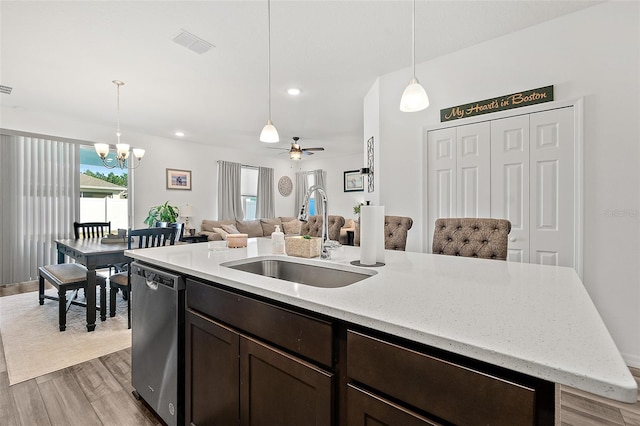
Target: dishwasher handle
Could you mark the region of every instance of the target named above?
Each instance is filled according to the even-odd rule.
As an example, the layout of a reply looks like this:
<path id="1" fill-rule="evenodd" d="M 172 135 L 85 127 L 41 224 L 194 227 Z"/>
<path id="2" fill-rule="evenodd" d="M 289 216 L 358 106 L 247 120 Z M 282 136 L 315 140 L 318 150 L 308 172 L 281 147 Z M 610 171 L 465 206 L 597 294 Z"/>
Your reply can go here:
<path id="1" fill-rule="evenodd" d="M 150 290 L 158 290 L 159 286 L 167 287 L 177 291 L 184 290 L 185 288 L 185 278 L 173 272 L 152 267 L 146 264 L 143 264 L 136 261 L 131 264 L 131 274 L 137 277 L 138 283 L 142 284 L 142 279 Z"/>
<path id="2" fill-rule="evenodd" d="M 156 274 L 153 274 L 155 273 L 149 271 L 145 271 L 145 282 L 147 287 L 152 290 L 157 290 L 158 288 L 158 282 L 154 280 L 156 279 Z"/>

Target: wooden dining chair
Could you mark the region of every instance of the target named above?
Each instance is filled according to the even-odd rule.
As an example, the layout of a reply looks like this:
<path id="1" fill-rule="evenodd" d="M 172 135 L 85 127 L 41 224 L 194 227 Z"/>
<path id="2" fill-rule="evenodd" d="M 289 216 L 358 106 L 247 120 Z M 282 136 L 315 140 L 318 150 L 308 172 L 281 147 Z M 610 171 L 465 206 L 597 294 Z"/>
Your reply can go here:
<path id="1" fill-rule="evenodd" d="M 38 268 L 39 278 L 39 304 L 43 306 L 45 298 L 59 301 L 58 302 L 59 331 L 66 331 L 66 314 L 72 304 L 84 307 L 86 308 L 86 303 L 76 300 L 76 297 L 78 289 L 86 289 L 87 283 L 87 270 L 83 265 L 76 263 L 64 263 L 60 264 L 48 265 Z M 101 320 L 106 320 L 106 304 L 105 289 L 106 281 L 104 277 L 97 275 L 96 282 L 100 287 L 100 306 L 95 307 L 101 311 Z M 45 295 L 45 280 L 51 283 L 58 291 L 58 297 Z M 75 292 L 67 298 L 67 291 Z"/>
<path id="2" fill-rule="evenodd" d="M 154 227 L 165 227 L 174 228 L 175 230 L 173 238 L 173 240 L 170 244 L 172 245 L 179 241 L 183 238 L 184 228 L 184 224 L 182 223 L 174 222 L 170 223 L 166 222 L 156 222 Z"/>
<path id="3" fill-rule="evenodd" d="M 172 227 L 157 227 L 153 228 L 136 229 L 128 231 L 128 249 L 156 247 L 170 245 L 174 245 L 176 238 L 175 239 L 176 228 Z M 110 317 L 115 317 L 116 299 L 116 295 L 119 289 L 123 292 L 123 296 L 127 301 L 128 328 L 131 328 L 131 269 L 127 263 L 125 271 L 110 276 L 109 281 L 109 313 Z"/>
<path id="4" fill-rule="evenodd" d="M 74 233 L 76 239 L 83 238 L 100 238 L 105 237 L 111 233 L 111 221 L 107 222 L 74 222 Z"/>

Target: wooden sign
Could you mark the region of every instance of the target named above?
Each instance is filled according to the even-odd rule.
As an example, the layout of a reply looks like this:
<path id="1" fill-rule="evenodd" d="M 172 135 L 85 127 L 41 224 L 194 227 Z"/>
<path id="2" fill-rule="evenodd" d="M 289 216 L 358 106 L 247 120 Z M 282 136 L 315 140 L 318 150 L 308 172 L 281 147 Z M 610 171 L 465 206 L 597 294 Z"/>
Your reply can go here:
<path id="1" fill-rule="evenodd" d="M 553 101 L 553 85 L 539 88 L 493 98 L 462 105 L 460 105 L 440 110 L 441 122 L 449 121 L 489 113 L 547 102 Z"/>

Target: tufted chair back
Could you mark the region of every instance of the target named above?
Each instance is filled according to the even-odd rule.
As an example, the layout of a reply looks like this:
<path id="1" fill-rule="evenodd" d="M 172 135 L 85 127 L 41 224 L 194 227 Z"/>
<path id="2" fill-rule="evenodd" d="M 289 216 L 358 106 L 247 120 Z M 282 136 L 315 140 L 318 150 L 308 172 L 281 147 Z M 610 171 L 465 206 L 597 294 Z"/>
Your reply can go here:
<path id="1" fill-rule="evenodd" d="M 385 216 L 384 232 L 385 234 L 385 249 L 404 251 L 406 247 L 407 235 L 412 226 L 413 222 L 412 218 L 400 216 Z M 356 229 L 354 235 L 354 245 L 359 246 L 360 244 L 360 228 L 359 221 L 356 225 Z"/>
<path id="2" fill-rule="evenodd" d="M 302 224 L 300 235 L 309 235 L 315 237 L 322 237 L 322 226 L 323 218 L 319 214 L 314 216 L 309 216 L 308 221 Z M 333 215 L 328 215 L 328 240 L 339 241 L 341 229 L 345 223 L 345 220 L 343 216 Z"/>
<path id="3" fill-rule="evenodd" d="M 482 218 L 441 218 L 436 220 L 432 246 L 432 253 L 439 254 L 502 260 L 507 260 L 508 235 L 511 229 L 510 221 L 504 219 Z"/>

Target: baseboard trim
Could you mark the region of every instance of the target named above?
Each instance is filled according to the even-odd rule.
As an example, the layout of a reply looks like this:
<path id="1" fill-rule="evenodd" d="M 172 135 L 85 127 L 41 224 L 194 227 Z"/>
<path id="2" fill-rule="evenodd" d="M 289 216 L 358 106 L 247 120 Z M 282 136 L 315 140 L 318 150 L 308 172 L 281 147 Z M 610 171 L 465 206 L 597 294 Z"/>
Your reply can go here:
<path id="1" fill-rule="evenodd" d="M 622 354 L 623 359 L 628 366 L 635 368 L 640 368 L 640 357 L 639 355 L 635 355 L 622 353 L 621 356 Z"/>

